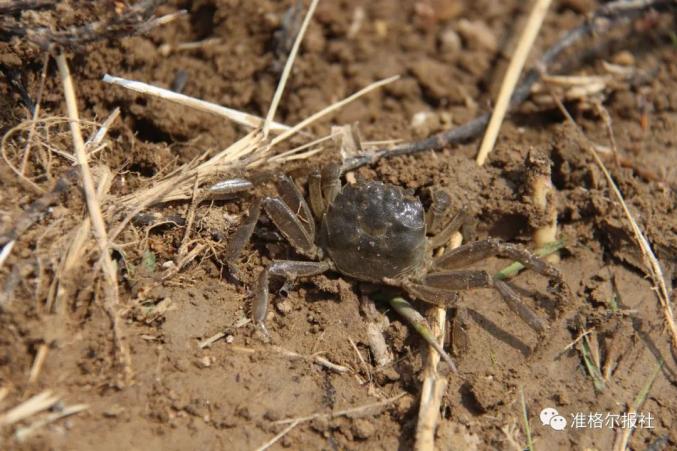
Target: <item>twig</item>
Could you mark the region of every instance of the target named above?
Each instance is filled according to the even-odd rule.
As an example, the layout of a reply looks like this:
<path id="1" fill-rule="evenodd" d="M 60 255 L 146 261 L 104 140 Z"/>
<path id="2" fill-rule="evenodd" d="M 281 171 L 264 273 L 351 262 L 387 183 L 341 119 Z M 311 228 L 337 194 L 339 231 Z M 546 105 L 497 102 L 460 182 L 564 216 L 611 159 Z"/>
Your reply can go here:
<path id="1" fill-rule="evenodd" d="M 275 138 L 271 141 L 271 145 L 275 145 L 283 141 L 323 117 L 341 108 L 345 105 L 370 92 L 385 85 L 393 82 L 399 79 L 400 75 L 396 75 L 372 83 L 364 88 L 346 98 L 339 101 L 310 116 Z"/>
<path id="2" fill-rule="evenodd" d="M 350 417 L 362 415 L 375 409 L 380 409 L 389 405 L 406 395 L 406 393 L 401 393 L 393 397 L 381 401 L 360 406 L 334 412 L 329 414 L 323 413 L 317 413 L 302 417 L 276 421 L 275 424 L 288 424 L 296 422 L 304 422 L 311 421 L 317 418 L 325 418 L 330 419 L 343 416 L 348 416 Z"/>
<path id="3" fill-rule="evenodd" d="M 214 343 L 227 335 L 225 332 L 220 332 L 216 334 L 203 340 L 198 343 L 198 347 L 201 349 L 208 348 Z"/>
<path id="4" fill-rule="evenodd" d="M 58 412 L 52 413 L 38 420 L 26 427 L 18 429 L 15 434 L 17 441 L 21 442 L 37 431 L 39 429 L 62 418 L 76 414 L 89 409 L 89 405 L 85 404 L 75 404 L 77 405 L 67 406 Z"/>
<path id="5" fill-rule="evenodd" d="M 7 259 L 11 253 L 11 252 L 13 248 L 16 243 L 16 240 L 10 240 L 10 241 L 6 243 L 0 252 L 0 269 L 1 269 Z"/>
<path id="6" fill-rule="evenodd" d="M 348 340 L 356 354 L 367 376 L 368 380 L 368 382 L 371 382 L 372 377 L 369 365 L 367 363 L 363 357 L 357 346 L 354 341 L 351 337 L 348 337 Z M 369 323 L 370 326 L 374 323 Z M 361 385 L 364 382 L 360 382 Z"/>
<path id="7" fill-rule="evenodd" d="M 446 390 L 447 380 L 439 374 L 437 369 L 440 357 L 436 347 L 429 346 L 426 358 L 424 372 L 424 378 L 421 390 L 416 436 L 415 449 L 421 451 L 435 451 L 434 441 L 436 428 L 439 420 L 441 401 Z M 428 317 L 431 325 L 431 330 L 440 348 L 444 344 L 446 320 L 446 309 L 441 307 L 432 307 L 429 311 Z M 460 247 L 463 236 L 457 231 L 451 238 L 449 249 Z"/>
<path id="8" fill-rule="evenodd" d="M 75 91 L 65 55 L 61 53 L 56 58 L 63 86 L 67 110 L 71 128 L 75 153 L 81 172 L 83 187 L 90 217 L 101 255 L 101 261 L 105 279 L 105 298 L 104 307 L 111 320 L 119 361 L 124 371 L 124 380 L 127 385 L 132 382 L 131 356 L 126 344 L 124 334 L 120 325 L 119 315 L 116 309 L 118 301 L 117 268 L 108 251 L 108 242 L 105 224 L 97 197 L 95 185 L 89 168 L 84 141 L 80 130 Z"/>
<path id="9" fill-rule="evenodd" d="M 585 37 L 590 36 L 599 36 L 610 33 L 615 27 L 625 23 L 630 19 L 650 10 L 668 9 L 676 4 L 676 0 L 635 0 L 631 1 L 619 0 L 603 5 L 597 10 L 582 24 L 570 30 L 543 54 L 531 70 L 527 72 L 514 91 L 510 101 L 510 108 L 515 108 L 527 99 L 534 84 L 541 79 L 542 74 L 550 72 L 555 62 L 563 52 Z M 342 170 L 346 172 L 367 164 L 372 164 L 382 158 L 413 154 L 429 150 L 439 150 L 448 146 L 462 143 L 477 137 L 482 133 L 490 117 L 489 113 L 485 113 L 460 126 L 431 136 L 422 140 L 403 144 L 387 149 L 382 149 L 355 156 L 343 162 Z"/>
<path id="10" fill-rule="evenodd" d="M 192 249 L 187 253 L 183 255 L 180 255 L 174 266 L 168 269 L 161 275 L 160 279 L 157 283 L 167 280 L 176 274 L 184 267 L 189 263 L 196 258 L 207 248 L 207 244 L 199 243 Z"/>
<path id="11" fill-rule="evenodd" d="M 555 95 L 553 97 L 558 107 L 569 123 L 572 124 L 576 131 L 582 139 L 585 145 L 583 146 L 592 156 L 596 163 L 602 171 L 614 195 L 621 206 L 625 215 L 629 222 L 632 230 L 641 252 L 644 263 L 655 286 L 654 290 L 662 307 L 665 319 L 671 334 L 672 343 L 673 349 L 677 350 L 677 326 L 675 322 L 670 299 L 670 293 L 665 283 L 665 279 L 660 265 L 652 249 L 650 244 L 638 225 L 631 213 L 620 191 L 588 138 L 571 116 L 559 99 Z"/>
<path id="12" fill-rule="evenodd" d="M 253 168 L 269 161 L 271 150 L 273 146 L 297 133 L 303 128 L 352 101 L 379 87 L 396 80 L 397 76 L 375 82 L 348 97 L 325 108 L 319 112 L 314 114 L 275 138 L 269 144 L 264 140 L 261 132 L 253 131 L 201 164 L 188 168 L 184 168 L 173 175 L 162 180 L 150 188 L 122 198 L 121 203 L 126 206 L 130 206 L 134 209 L 115 229 L 111 235 L 113 240 L 124 228 L 131 219 L 149 205 L 156 203 L 189 198 L 186 182 L 197 174 L 201 181 L 215 174 L 227 172 L 236 168 Z"/>
<path id="13" fill-rule="evenodd" d="M 267 138 L 272 123 L 283 92 L 301 42 L 319 1 L 320 0 L 312 0 L 307 13 L 302 24 L 286 62 L 268 111 L 267 115 L 263 124 L 263 135 Z"/>
<path id="14" fill-rule="evenodd" d="M 102 80 L 104 82 L 120 86 L 143 94 L 147 94 L 201 111 L 218 115 L 226 118 L 236 123 L 253 128 L 258 128 L 263 125 L 264 119 L 253 115 L 192 97 L 135 80 L 130 80 L 115 76 L 105 74 Z M 272 131 L 281 131 L 290 130 L 288 126 L 274 122 L 269 125 Z"/>
<path id="15" fill-rule="evenodd" d="M 542 24 L 544 18 L 549 8 L 551 0 L 536 0 L 534 4 L 524 30 L 523 31 L 516 49 L 508 67 L 501 86 L 498 97 L 483 139 L 476 160 L 478 165 L 483 165 L 489 153 L 493 148 L 502 122 L 508 108 L 510 99 L 513 93 L 527 58 Z"/>
<path id="16" fill-rule="evenodd" d="M 337 372 L 342 373 L 350 372 L 351 369 L 341 365 L 336 364 L 324 358 L 317 353 L 310 356 L 305 356 L 278 346 L 273 346 L 272 349 L 277 352 L 287 357 L 308 360 L 312 360 L 316 363 L 326 368 Z"/>
<path id="17" fill-rule="evenodd" d="M 592 333 L 593 329 L 590 329 L 583 332 L 576 338 L 566 346 L 564 348 L 562 352 L 566 351 L 570 349 L 574 346 L 582 339 L 586 336 Z"/>
<path id="18" fill-rule="evenodd" d="M 256 451 L 263 451 L 267 449 L 274 444 L 284 436 L 288 433 L 302 421 L 296 420 L 293 422 L 274 437 L 272 439 L 256 449 Z"/>
<path id="19" fill-rule="evenodd" d="M 320 353 L 315 353 L 309 356 L 297 353 L 278 346 L 271 346 L 269 349 L 279 354 L 292 359 L 297 359 L 309 361 L 312 361 L 317 364 L 333 371 L 340 373 L 345 373 L 353 371 L 350 368 L 336 364 L 321 356 Z M 253 354 L 253 353 L 257 352 L 255 349 L 234 345 L 229 346 L 229 348 L 235 351 Z"/>
<path id="20" fill-rule="evenodd" d="M 31 384 L 35 382 L 38 378 L 47 355 L 49 348 L 48 344 L 42 343 L 38 348 L 33 364 L 30 371 L 29 376 L 28 383 Z"/>
<path id="21" fill-rule="evenodd" d="M 101 125 L 97 132 L 85 143 L 89 156 L 90 156 L 99 150 L 96 148 L 99 146 L 107 134 L 110 128 L 115 121 L 120 115 L 120 108 L 116 107 L 113 111 L 108 117 Z"/>
<path id="22" fill-rule="evenodd" d="M 50 407 L 59 401 L 60 397 L 52 394 L 51 390 L 45 390 L 16 406 L 0 416 L 0 426 L 4 426 L 11 425 Z"/>

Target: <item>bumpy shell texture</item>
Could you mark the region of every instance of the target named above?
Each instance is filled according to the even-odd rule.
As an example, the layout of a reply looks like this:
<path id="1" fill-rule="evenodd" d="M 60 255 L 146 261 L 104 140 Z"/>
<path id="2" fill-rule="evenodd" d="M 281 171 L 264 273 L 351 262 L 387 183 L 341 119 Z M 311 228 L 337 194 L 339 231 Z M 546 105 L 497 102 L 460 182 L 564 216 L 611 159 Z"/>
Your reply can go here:
<path id="1" fill-rule="evenodd" d="M 358 279 L 379 282 L 385 277 L 393 278 L 407 275 L 419 269 L 425 260 L 427 245 L 423 206 L 417 198 L 405 194 L 400 187 L 373 181 L 354 185 L 345 185 L 327 211 L 323 223 L 323 232 L 324 246 L 340 272 Z"/>

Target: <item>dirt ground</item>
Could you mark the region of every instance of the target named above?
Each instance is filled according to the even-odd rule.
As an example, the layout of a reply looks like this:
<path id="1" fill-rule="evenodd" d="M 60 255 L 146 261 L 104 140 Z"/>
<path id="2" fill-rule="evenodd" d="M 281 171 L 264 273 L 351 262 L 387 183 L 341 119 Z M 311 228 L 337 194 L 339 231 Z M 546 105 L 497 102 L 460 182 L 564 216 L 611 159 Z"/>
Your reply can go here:
<path id="1" fill-rule="evenodd" d="M 50 410 L 0 428 L 1 449 L 110 450 L 257 449 L 289 425 L 282 420 L 321 414 L 295 425 L 271 449 L 410 449 L 414 443 L 425 348 L 423 340 L 387 305 L 376 303 L 392 362 L 378 367 L 369 345 L 364 285 L 335 273 L 301 280 L 292 286 L 273 284 L 269 342 L 247 321 L 257 271 L 273 258 L 300 258 L 263 217 L 251 242 L 232 268 L 224 263 L 225 245 L 256 195 L 272 191 L 264 181 L 250 194 L 197 206 L 190 245 L 206 244 L 206 250 L 170 278 L 159 279 L 179 253 L 191 202 L 164 203 L 146 210 L 175 219 L 158 225 L 134 221 L 114 240 L 118 268 L 121 325 L 131 351 L 133 384 L 122 385 L 94 239 L 70 270 L 63 272 L 64 257 L 88 211 L 80 188 L 72 187 L 18 239 L 0 274 L 0 413 L 47 389 L 61 398 Z M 466 241 L 494 236 L 529 247 L 537 221 L 527 182 L 529 153 L 551 160 L 561 237 L 566 241 L 559 264 L 570 293 L 558 301 L 544 277 L 525 270 L 514 282 L 532 296 L 524 299 L 550 326 L 541 337 L 519 319 L 492 289 L 462 292 L 458 308 L 451 309 L 451 349 L 460 372 L 449 374 L 436 441 L 438 449 L 523 449 L 528 445 L 520 398 L 522 390 L 535 449 L 611 449 L 624 425 L 609 426 L 609 416 L 626 413 L 644 389 L 650 388 L 636 414 L 653 420 L 639 424 L 628 441 L 631 449 L 674 449 L 677 445 L 677 365 L 661 309 L 625 216 L 582 140 L 554 107 L 531 99 L 504 124 L 495 149 L 482 168 L 474 163 L 478 140 L 439 151 L 386 159 L 355 171 L 354 176 L 397 184 L 421 194 L 434 185 L 449 190 L 454 209 L 465 208 L 474 217 Z M 400 73 L 401 79 L 346 106 L 299 137 L 297 145 L 328 134 L 330 126 L 357 123 L 365 141 L 413 140 L 462 123 L 490 109 L 529 2 L 460 1 L 321 1 L 294 66 L 276 120 L 291 125 L 379 79 Z M 221 151 L 247 131 L 220 118 L 102 83 L 104 73 L 174 88 L 184 80 L 182 93 L 261 116 L 267 112 L 288 47 L 280 31 L 292 1 L 176 0 L 159 7 L 156 16 L 183 9 L 188 13 L 144 35 L 97 43 L 69 54 L 82 120 L 101 122 L 117 107 L 122 110 L 102 149 L 90 158 L 91 167 L 107 166 L 114 174 L 104 208 L 203 155 Z M 608 75 L 609 62 L 641 76 L 608 82 L 600 98 L 611 120 L 619 157 L 604 160 L 662 264 L 669 288 L 674 284 L 677 249 L 677 45 L 674 16 L 655 13 L 607 37 L 588 39 L 570 54 L 591 53 L 575 74 Z M 37 125 L 23 181 L 6 163 L 21 167 L 32 116 L 11 78 L 19 81 L 35 102 L 45 55 L 37 48 L 17 38 L 0 43 L 1 95 L 0 124 L 3 134 L 20 125 L 3 143 L 6 162 L 0 162 L 0 218 L 3 232 L 71 166 L 72 149 L 61 82 L 53 60 L 48 64 Z M 63 28 L 111 16 L 124 2 L 92 2 L 85 7 L 68 0 L 51 9 L 14 14 L 26 23 Z M 555 0 L 532 53 L 532 61 L 603 2 L 589 0 Z M 587 99 L 566 102 L 580 127 L 593 142 L 610 149 L 606 124 Z M 279 166 L 304 185 L 311 170 L 341 158 L 335 145 L 308 159 Z M 51 414 L 83 402 L 89 409 L 38 428 L 19 440 L 15 434 Z M 541 423 L 540 411 L 554 407 L 568 422 L 563 432 Z M 576 424 L 574 419 L 598 413 L 606 419 L 602 425 Z M 315 363 L 318 355 L 349 370 L 343 373 Z M 509 262 L 490 259 L 479 266 L 496 272 Z M 377 406 L 334 417 L 328 414 L 381 402 Z M 86 140 L 99 125 L 87 122 L 83 127 Z M 202 348 L 198 344 L 220 332 L 223 337 Z M 107 226 L 112 229 L 122 218 L 109 216 Z"/>

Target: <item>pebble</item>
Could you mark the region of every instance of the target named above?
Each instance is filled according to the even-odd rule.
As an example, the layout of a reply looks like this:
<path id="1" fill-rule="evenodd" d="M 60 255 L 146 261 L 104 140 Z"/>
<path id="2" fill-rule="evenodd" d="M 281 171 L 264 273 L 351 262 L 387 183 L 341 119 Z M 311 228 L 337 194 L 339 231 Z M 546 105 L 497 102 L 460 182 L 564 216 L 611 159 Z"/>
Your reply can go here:
<path id="1" fill-rule="evenodd" d="M 498 46 L 497 40 L 492 31 L 486 23 L 480 20 L 472 21 L 465 19 L 460 19 L 457 24 L 457 31 L 466 43 L 467 47 L 471 49 L 482 49 L 494 52 L 497 50 Z"/>
<path id="2" fill-rule="evenodd" d="M 353 424 L 353 432 L 356 437 L 362 439 L 367 439 L 373 435 L 375 431 L 375 427 L 369 420 L 363 419 L 356 419 Z"/>
<path id="3" fill-rule="evenodd" d="M 448 53 L 452 54 L 460 51 L 462 44 L 461 39 L 458 33 L 452 28 L 447 28 L 442 30 L 438 38 L 439 42 L 440 50 L 443 53 Z"/>
<path id="4" fill-rule="evenodd" d="M 627 50 L 623 50 L 615 54 L 612 59 L 612 62 L 619 65 L 628 66 L 635 66 L 635 58 L 633 54 Z"/>

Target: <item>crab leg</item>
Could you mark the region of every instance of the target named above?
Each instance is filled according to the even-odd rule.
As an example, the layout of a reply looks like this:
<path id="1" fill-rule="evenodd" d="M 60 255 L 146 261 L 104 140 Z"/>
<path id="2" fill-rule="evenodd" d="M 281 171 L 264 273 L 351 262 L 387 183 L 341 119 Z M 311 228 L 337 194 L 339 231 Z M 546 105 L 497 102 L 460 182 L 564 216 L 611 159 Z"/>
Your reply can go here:
<path id="1" fill-rule="evenodd" d="M 543 332 L 546 328 L 544 323 L 535 313 L 522 303 L 518 294 L 504 281 L 494 279 L 494 285 L 510 309 L 518 315 L 531 327 L 539 332 Z"/>
<path id="2" fill-rule="evenodd" d="M 268 267 L 260 272 L 252 309 L 253 322 L 263 325 L 267 314 L 269 294 L 269 282 L 270 276 L 284 277 L 287 280 L 293 280 L 299 277 L 306 277 L 320 274 L 332 269 L 332 264 L 328 261 L 312 262 L 306 261 L 274 260 Z"/>
<path id="3" fill-rule="evenodd" d="M 429 273 L 424 279 L 424 285 L 436 288 L 440 288 L 450 290 L 464 290 L 478 288 L 484 288 L 493 286 L 491 275 L 487 272 L 482 270 L 458 270 L 456 271 L 446 271 Z"/>
<path id="4" fill-rule="evenodd" d="M 405 283 L 402 286 L 410 296 L 427 303 L 444 308 L 452 307 L 458 302 L 458 294 L 454 291 L 443 289 L 415 283 Z"/>
<path id="5" fill-rule="evenodd" d="M 261 203 L 260 199 L 256 199 L 250 207 L 249 210 L 247 219 L 243 221 L 229 238 L 229 242 L 227 246 L 225 254 L 227 263 L 231 264 L 238 258 L 242 250 L 251 237 L 260 216 L 260 209 Z"/>
<path id="6" fill-rule="evenodd" d="M 523 304 L 519 296 L 506 282 L 493 278 L 488 272 L 480 270 L 462 270 L 460 271 L 448 271 L 432 273 L 428 274 L 424 280 L 425 287 L 429 287 L 440 290 L 452 290 L 450 291 L 478 288 L 495 288 L 500 294 L 510 309 L 518 315 L 531 327 L 537 331 L 541 332 L 545 330 L 545 324 L 533 311 Z"/>
<path id="7" fill-rule="evenodd" d="M 296 212 L 297 217 L 306 230 L 311 240 L 314 241 L 315 231 L 315 223 L 309 207 L 295 183 L 287 175 L 282 175 L 277 178 L 276 183 L 277 189 L 281 198 L 290 208 L 294 212 Z"/>
<path id="8" fill-rule="evenodd" d="M 268 197 L 263 202 L 264 209 L 274 224 L 297 251 L 309 257 L 314 258 L 317 254 L 317 249 L 314 243 L 314 236 L 311 235 L 301 221 L 285 202 L 281 199 L 277 197 Z"/>
<path id="9" fill-rule="evenodd" d="M 491 238 L 466 244 L 457 248 L 449 250 L 434 260 L 433 266 L 437 268 L 450 269 L 454 269 L 464 267 L 492 256 L 497 256 L 505 258 L 509 258 L 520 262 L 525 266 L 541 274 L 552 278 L 561 281 L 561 274 L 558 269 L 527 251 L 514 244 L 502 242 L 501 240 Z"/>

